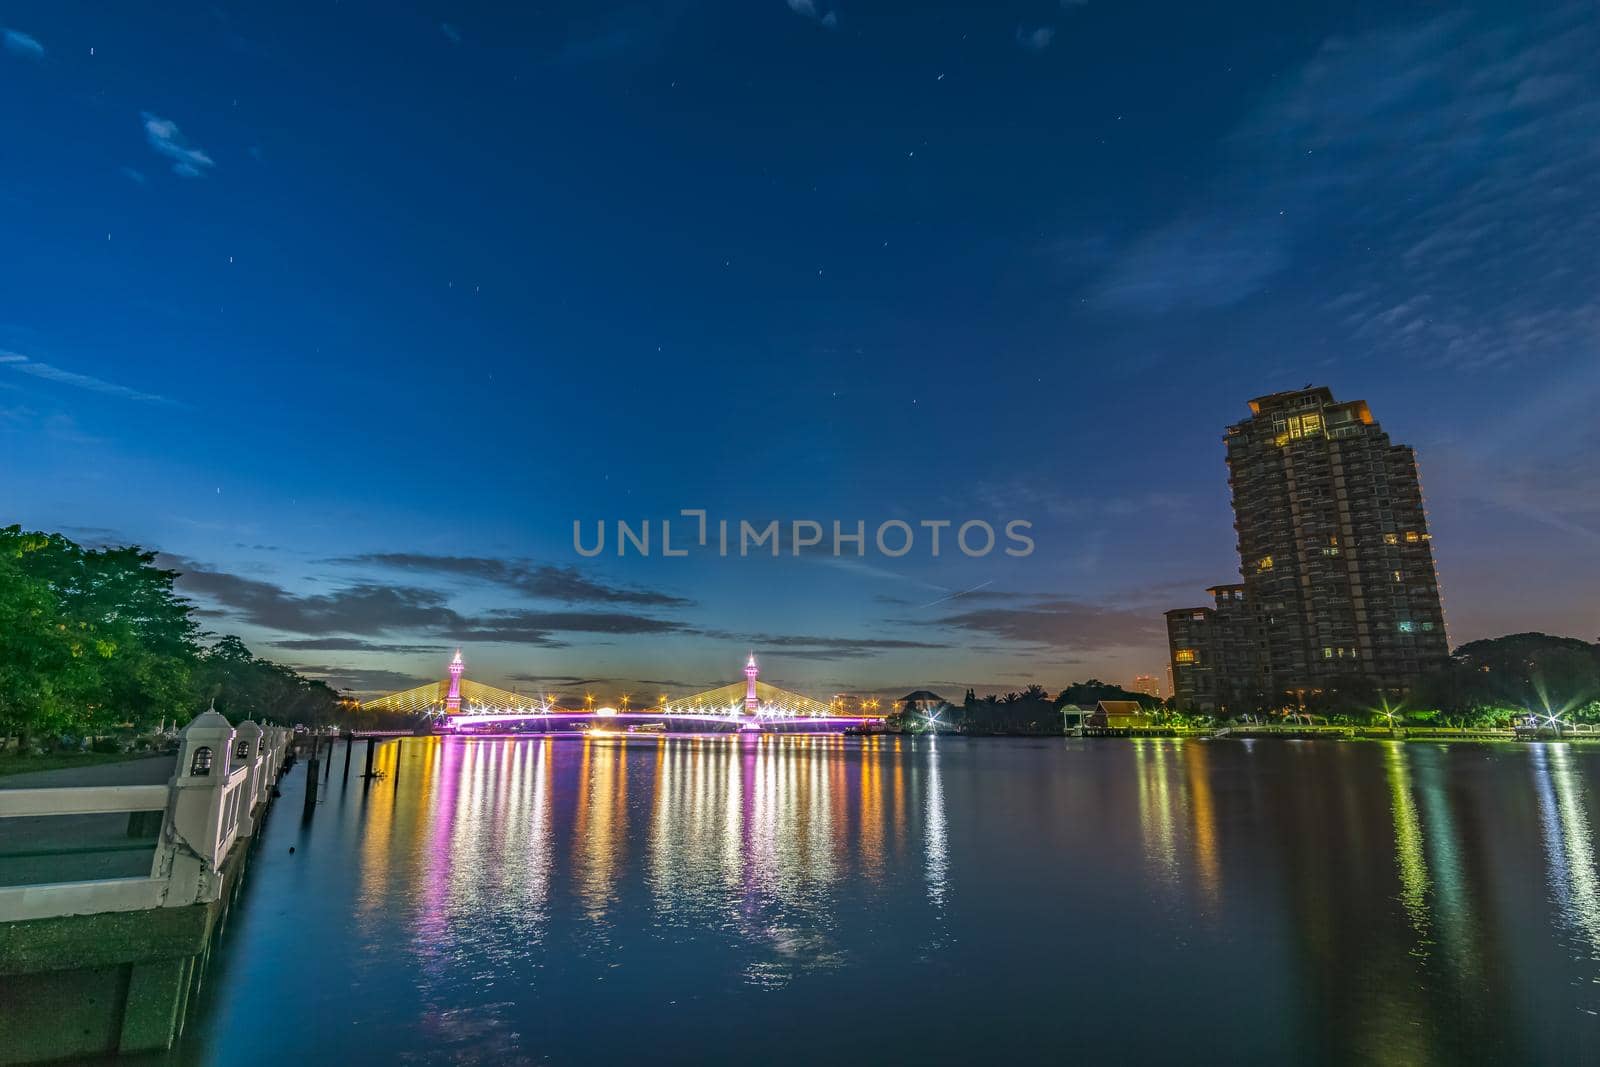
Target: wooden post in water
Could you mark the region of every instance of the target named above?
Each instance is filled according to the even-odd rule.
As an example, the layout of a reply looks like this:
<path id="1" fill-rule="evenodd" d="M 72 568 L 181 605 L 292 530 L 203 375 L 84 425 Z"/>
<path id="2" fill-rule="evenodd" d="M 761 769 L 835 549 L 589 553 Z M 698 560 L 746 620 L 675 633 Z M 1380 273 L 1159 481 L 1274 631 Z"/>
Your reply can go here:
<path id="1" fill-rule="evenodd" d="M 403 742 L 403 738 L 397 738 L 395 743 L 394 764 L 394 792 L 398 792 L 398 785 Z"/>
<path id="2" fill-rule="evenodd" d="M 307 766 L 307 777 L 303 811 L 303 821 L 309 821 L 314 811 L 316 802 L 319 782 L 318 780 L 320 739 L 314 734 L 312 754 Z"/>
<path id="3" fill-rule="evenodd" d="M 353 735 L 347 735 L 345 739 L 346 743 L 346 748 L 343 773 L 343 777 L 347 782 L 350 766 L 351 752 L 353 748 L 354 740 Z"/>
<path id="4" fill-rule="evenodd" d="M 375 738 L 369 736 L 367 739 L 367 747 L 365 761 L 365 769 L 364 778 L 369 779 L 373 778 L 373 764 L 374 756 Z"/>

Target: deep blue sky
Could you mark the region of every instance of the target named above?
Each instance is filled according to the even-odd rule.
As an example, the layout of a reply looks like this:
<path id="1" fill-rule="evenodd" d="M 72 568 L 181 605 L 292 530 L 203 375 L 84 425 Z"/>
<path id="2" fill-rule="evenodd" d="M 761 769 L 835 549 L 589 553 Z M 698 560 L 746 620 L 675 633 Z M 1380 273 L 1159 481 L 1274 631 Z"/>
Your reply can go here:
<path id="1" fill-rule="evenodd" d="M 505 12 L 492 5 L 147 5 L 8 4 L 0 19 L 0 520 L 160 548 L 220 629 L 242 633 L 256 650 L 370 692 L 439 676 L 443 649 L 464 643 L 471 677 L 533 689 L 672 692 L 733 678 L 747 646 L 762 654 L 767 678 L 811 691 L 997 688 L 1164 671 L 1162 612 L 1237 574 L 1220 437 L 1252 396 L 1315 382 L 1366 400 L 1395 439 L 1419 448 L 1453 642 L 1530 628 L 1594 638 L 1600 630 L 1600 30 L 1593 4 L 1404 4 L 872 3 L 787 0 L 622 5 L 595 1 Z M 1038 549 L 1027 559 L 913 553 L 902 560 L 581 558 L 572 549 L 572 520 L 663 519 L 693 506 L 730 519 L 1031 519 Z"/>

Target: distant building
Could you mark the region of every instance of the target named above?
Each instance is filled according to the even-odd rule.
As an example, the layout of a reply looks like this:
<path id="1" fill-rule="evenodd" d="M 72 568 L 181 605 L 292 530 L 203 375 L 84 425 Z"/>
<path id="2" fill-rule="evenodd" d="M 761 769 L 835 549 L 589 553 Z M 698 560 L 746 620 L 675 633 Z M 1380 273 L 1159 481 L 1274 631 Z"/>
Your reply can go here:
<path id="1" fill-rule="evenodd" d="M 930 691 L 920 690 L 908 694 L 893 703 L 901 714 L 920 718 L 935 716 L 948 704 L 941 696 Z"/>
<path id="2" fill-rule="evenodd" d="M 1063 728 L 1065 733 L 1070 734 L 1079 733 L 1097 709 L 1091 705 L 1084 705 L 1066 704 L 1059 709 L 1063 717 Z"/>
<path id="3" fill-rule="evenodd" d="M 1140 674 L 1136 676 L 1131 685 L 1130 691 L 1160 699 L 1162 695 L 1159 680 L 1154 676 Z"/>
<path id="4" fill-rule="evenodd" d="M 926 713 L 934 711 L 948 703 L 941 696 L 930 691 L 920 690 L 908 694 L 895 702 L 899 706 L 904 710 L 920 713 Z"/>
<path id="5" fill-rule="evenodd" d="M 1449 656 L 1443 614 L 1414 453 L 1408 446 L 1392 444 L 1363 401 L 1337 402 L 1328 388 L 1318 387 L 1260 397 L 1250 402 L 1251 417 L 1229 427 L 1225 438 L 1243 583 L 1212 588 L 1213 606 L 1167 612 L 1173 690 L 1179 705 L 1200 710 L 1249 710 L 1242 705 L 1301 703 L 1323 691 L 1365 688 L 1381 694 L 1402 692 Z"/>
<path id="6" fill-rule="evenodd" d="M 1157 713 L 1145 709 L 1138 701 L 1101 701 L 1094 705 L 1064 705 L 1060 710 L 1063 717 L 1063 732 L 1070 734 L 1080 733 L 1084 728 L 1117 730 L 1150 728 L 1157 724 Z"/>

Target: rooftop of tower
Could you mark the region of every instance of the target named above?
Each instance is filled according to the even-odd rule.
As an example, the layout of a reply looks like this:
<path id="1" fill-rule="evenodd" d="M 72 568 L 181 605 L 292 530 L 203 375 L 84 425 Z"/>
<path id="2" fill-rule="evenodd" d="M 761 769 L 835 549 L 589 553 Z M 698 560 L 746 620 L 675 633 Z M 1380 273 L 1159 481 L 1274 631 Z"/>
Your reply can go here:
<path id="1" fill-rule="evenodd" d="M 1252 399 L 1249 404 L 1252 417 L 1270 414 L 1301 412 L 1313 409 L 1328 412 L 1328 422 L 1359 422 L 1369 426 L 1375 421 L 1366 400 L 1337 401 L 1327 386 L 1308 386 L 1303 389 L 1273 393 Z M 1242 421 L 1229 431 L 1244 426 Z M 1337 412 L 1348 412 L 1340 417 Z"/>
<path id="2" fill-rule="evenodd" d="M 1303 389 L 1273 393 L 1252 399 L 1249 404 L 1252 414 L 1259 414 L 1270 411 L 1298 409 L 1310 406 L 1331 405 L 1336 403 L 1330 388 L 1323 386 L 1309 386 Z"/>

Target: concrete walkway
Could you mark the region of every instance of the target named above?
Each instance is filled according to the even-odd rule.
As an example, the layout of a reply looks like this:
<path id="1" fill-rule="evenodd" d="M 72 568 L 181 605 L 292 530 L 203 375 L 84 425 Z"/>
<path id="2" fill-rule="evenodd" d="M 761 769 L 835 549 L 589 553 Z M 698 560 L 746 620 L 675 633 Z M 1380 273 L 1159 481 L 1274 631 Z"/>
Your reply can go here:
<path id="1" fill-rule="evenodd" d="M 98 764 L 0 776 L 0 789 L 19 788 L 44 788 L 88 786 L 163 784 L 172 777 L 175 767 L 175 755 L 137 756 L 123 762 Z"/>

